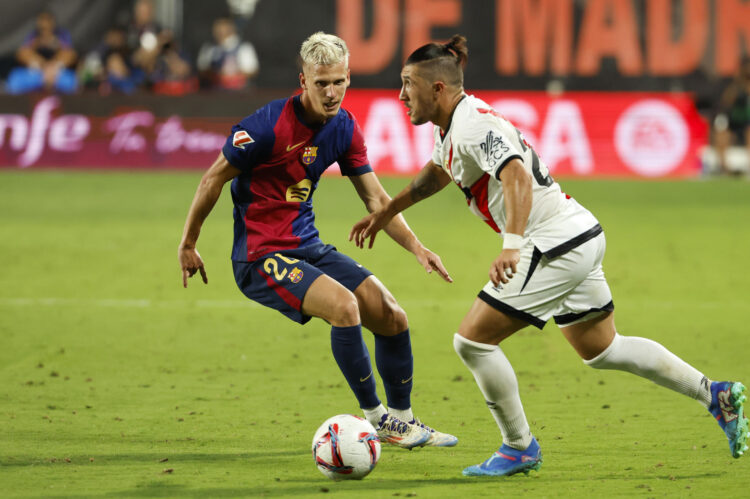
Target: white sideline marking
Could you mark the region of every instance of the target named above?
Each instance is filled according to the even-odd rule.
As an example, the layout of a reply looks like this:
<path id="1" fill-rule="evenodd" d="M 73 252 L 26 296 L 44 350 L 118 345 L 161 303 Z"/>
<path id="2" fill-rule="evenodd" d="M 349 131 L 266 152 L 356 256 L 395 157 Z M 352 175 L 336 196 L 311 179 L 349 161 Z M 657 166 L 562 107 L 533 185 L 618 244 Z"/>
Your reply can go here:
<path id="1" fill-rule="evenodd" d="M 111 308 L 182 308 L 191 307 L 221 309 L 251 307 L 261 307 L 263 306 L 251 300 L 212 300 L 208 299 L 190 300 L 162 300 L 140 299 L 125 299 L 111 298 L 103 299 L 81 298 L 42 297 L 40 298 L 0 298 L 0 306 L 18 307 L 37 306 L 77 306 Z M 407 307 L 457 306 L 468 308 L 471 304 L 471 300 L 459 300 L 447 302 L 432 300 L 400 300 L 401 304 Z"/>
<path id="2" fill-rule="evenodd" d="M 0 306 L 18 307 L 35 306 L 80 306 L 110 308 L 182 308 L 191 307 L 221 309 L 251 307 L 263 307 L 250 299 L 240 300 L 213 300 L 209 299 L 187 300 L 164 300 L 111 298 L 103 299 L 81 298 L 42 297 L 40 298 L 0 298 Z M 696 304 L 691 304 L 684 302 L 648 300 L 641 303 L 635 302 L 629 302 L 631 308 L 646 308 L 669 309 L 685 307 L 704 309 L 730 308 L 743 307 L 746 303 L 734 302 L 703 302 Z M 463 307 L 468 310 L 473 300 L 441 300 L 407 299 L 397 301 L 406 308 L 413 307 L 433 307 L 438 305 L 442 308 L 449 307 Z"/>
<path id="3" fill-rule="evenodd" d="M 193 301 L 185 300 L 161 300 L 139 299 L 119 299 L 115 298 L 105 299 L 96 299 L 47 297 L 49 298 L 0 298 L 0 306 L 80 306 L 110 308 L 181 308 L 188 307 L 211 308 L 235 308 L 260 305 L 248 300 L 197 300 Z"/>

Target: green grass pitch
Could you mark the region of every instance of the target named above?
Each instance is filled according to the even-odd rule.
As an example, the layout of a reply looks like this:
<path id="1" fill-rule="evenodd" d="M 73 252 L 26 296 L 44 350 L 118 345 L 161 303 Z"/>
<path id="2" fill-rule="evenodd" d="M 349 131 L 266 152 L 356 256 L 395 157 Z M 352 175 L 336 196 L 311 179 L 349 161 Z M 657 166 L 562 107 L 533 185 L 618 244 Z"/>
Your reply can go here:
<path id="1" fill-rule="evenodd" d="M 455 280 L 451 286 L 424 272 L 414 258 L 381 234 L 374 250 L 359 250 L 346 240 L 350 227 L 365 211 L 349 181 L 333 176 L 323 179 L 314 200 L 321 237 L 366 265 L 386 284 L 409 315 L 415 359 L 414 412 L 427 423 L 461 438 L 457 448 L 404 450 L 385 447 L 379 465 L 365 481 L 334 483 L 321 476 L 309 455 L 313 431 L 330 415 L 360 411 L 330 353 L 328 325 L 318 319 L 303 327 L 246 300 L 236 288 L 231 271 L 231 204 L 227 190 L 204 227 L 198 247 L 207 265 L 209 285 L 194 280 L 183 290 L 175 251 L 200 173 L 5 172 L 0 178 L 0 497 L 475 497 L 504 495 L 508 497 L 739 497 L 748 494 L 749 456 L 734 461 L 717 423 L 695 402 L 626 373 L 596 371 L 584 366 L 551 322 L 543 332 L 525 329 L 502 345 L 516 370 L 527 415 L 544 452 L 542 471 L 503 479 L 469 479 L 461 476 L 462 467 L 485 460 L 501 439 L 473 379 L 452 350 L 452 335 L 487 277 L 488 267 L 501 245 L 496 235 L 467 211 L 462 194 L 452 187 L 406 212 L 407 220 L 424 243 L 439 254 Z M 613 291 L 619 332 L 654 338 L 713 379 L 735 379 L 750 384 L 748 316 L 748 261 L 750 254 L 750 182 L 633 182 L 562 180 L 563 189 L 597 214 L 609 240 L 604 269 Z M 382 180 L 392 195 L 408 182 L 404 177 Z"/>

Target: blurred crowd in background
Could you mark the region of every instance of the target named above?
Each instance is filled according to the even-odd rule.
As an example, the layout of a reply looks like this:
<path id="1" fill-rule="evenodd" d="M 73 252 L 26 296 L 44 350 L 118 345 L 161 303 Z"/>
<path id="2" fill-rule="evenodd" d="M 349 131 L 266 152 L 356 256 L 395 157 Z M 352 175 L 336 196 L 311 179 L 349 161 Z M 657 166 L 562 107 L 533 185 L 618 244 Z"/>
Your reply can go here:
<path id="1" fill-rule="evenodd" d="M 110 24 L 101 27 L 94 37 L 77 46 L 66 26 L 59 22 L 53 11 L 60 4 L 46 3 L 48 9 L 36 14 L 33 26 L 20 44 L 8 53 L 0 68 L 0 93 L 15 95 L 48 92 L 60 94 L 129 95 L 141 93 L 180 96 L 201 92 L 233 92 L 252 89 L 260 70 L 258 53 L 249 39 L 252 34 L 247 27 L 259 0 L 224 0 L 190 4 L 201 8 L 200 13 L 184 19 L 212 29 L 199 36 L 194 24 L 182 23 L 183 19 L 162 24 L 156 10 L 159 3 L 154 0 L 117 0 L 118 12 Z M 741 171 L 750 171 L 750 57 L 746 46 L 744 58 L 734 77 L 729 80 L 706 80 L 705 84 L 691 87 L 697 108 L 711 124 L 710 146 L 703 161 L 719 173 L 731 173 L 739 170 L 731 165 L 743 165 Z M 310 24 L 311 30 L 315 20 L 297 19 L 293 26 Z M 276 27 L 259 24 L 255 29 L 276 32 Z M 193 42 L 188 51 L 180 42 L 188 39 Z M 498 91 L 510 81 L 497 79 Z M 296 13 L 283 11 L 280 16 L 286 20 Z M 619 78 L 630 85 L 639 78 Z M 267 65 L 268 76 L 278 70 Z M 179 5 L 179 2 L 161 2 L 168 5 Z M 285 9 L 281 4 L 269 8 Z M 181 28 L 183 33 L 175 33 L 175 27 Z M 277 66 L 289 66 L 286 60 Z M 682 85 L 672 84 L 678 91 Z M 547 92 L 555 86 L 547 84 Z M 562 80 L 551 79 L 553 84 Z M 359 82 L 366 78 L 360 75 Z"/>
<path id="2" fill-rule="evenodd" d="M 210 89 L 231 91 L 244 89 L 250 86 L 259 69 L 258 57 L 252 44 L 240 37 L 241 20 L 233 16 L 219 17 L 212 20 L 212 39 L 205 41 L 195 56 L 184 51 L 171 30 L 163 27 L 156 19 L 153 0 L 135 0 L 126 21 L 109 26 L 97 47 L 88 51 L 73 44 L 71 36 L 64 26 L 60 26 L 52 12 L 46 10 L 37 15 L 34 26 L 15 54 L 16 64 L 7 75 L 5 90 L 11 94 L 21 94 L 43 90 L 69 94 L 90 89 L 105 95 L 114 92 L 128 94 L 143 90 L 166 95 L 183 95 L 203 89 Z"/>

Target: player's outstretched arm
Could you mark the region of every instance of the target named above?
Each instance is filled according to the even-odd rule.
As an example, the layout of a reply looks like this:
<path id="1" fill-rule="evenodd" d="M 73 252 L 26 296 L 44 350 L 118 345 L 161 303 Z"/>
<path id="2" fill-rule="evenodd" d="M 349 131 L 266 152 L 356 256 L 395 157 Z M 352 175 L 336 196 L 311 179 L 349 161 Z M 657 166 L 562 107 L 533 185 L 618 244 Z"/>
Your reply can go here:
<path id="1" fill-rule="evenodd" d="M 377 232 L 383 229 L 400 245 L 415 255 L 420 264 L 430 273 L 435 269 L 447 283 L 452 281 L 439 256 L 423 246 L 408 226 L 400 212 L 420 200 L 443 188 L 447 183 L 440 182 L 441 178 L 430 182 L 434 190 L 427 195 L 423 186 L 420 194 L 416 196 L 411 192 L 415 182 L 419 187 L 425 184 L 424 178 L 435 175 L 430 162 L 411 184 L 392 200 L 382 187 L 376 176 L 372 173 L 366 174 L 359 177 L 351 177 L 357 191 L 371 214 L 355 224 L 350 232 L 349 241 L 354 240 L 358 247 L 363 248 L 365 240 L 369 237 L 369 248 L 372 248 Z M 444 174 L 439 167 L 435 167 L 440 174 Z M 423 172 L 428 171 L 429 175 Z"/>
<path id="2" fill-rule="evenodd" d="M 372 248 L 377 232 L 387 226 L 392 218 L 409 207 L 439 191 L 450 182 L 450 178 L 440 167 L 429 161 L 412 182 L 391 200 L 381 187 L 382 192 L 386 199 L 377 206 L 370 206 L 366 197 L 366 193 L 361 192 L 358 186 L 358 191 L 371 214 L 355 224 L 350 232 L 349 241 L 354 240 L 358 247 L 363 248 L 365 239 L 370 238 L 369 248 Z"/>
<path id="3" fill-rule="evenodd" d="M 503 169 L 500 173 L 500 180 L 503 184 L 504 200 L 507 217 L 504 240 L 504 247 L 500 254 L 491 265 L 489 273 L 490 278 L 495 286 L 501 283 L 507 283 L 517 271 L 517 265 L 520 260 L 520 250 L 516 248 L 508 248 L 508 238 L 512 235 L 523 237 L 532 205 L 532 182 L 530 174 L 523 168 L 523 164 L 517 159 L 513 159 Z"/>
<path id="4" fill-rule="evenodd" d="M 204 282 L 207 283 L 207 276 L 202 259 L 196 249 L 196 245 L 202 225 L 216 203 L 226 182 L 239 175 L 240 170 L 232 166 L 221 152 L 218 158 L 202 177 L 191 205 L 187 216 L 181 241 L 178 250 L 178 256 L 183 278 L 183 286 L 187 287 L 187 280 L 199 271 Z"/>

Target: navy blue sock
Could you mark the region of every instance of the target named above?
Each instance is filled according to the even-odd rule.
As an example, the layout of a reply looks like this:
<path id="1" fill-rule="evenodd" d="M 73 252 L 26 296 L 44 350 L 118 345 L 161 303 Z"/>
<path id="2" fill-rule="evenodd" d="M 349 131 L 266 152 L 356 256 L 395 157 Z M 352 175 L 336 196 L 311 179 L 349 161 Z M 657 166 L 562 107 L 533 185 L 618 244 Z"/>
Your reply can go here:
<path id="1" fill-rule="evenodd" d="M 361 408 L 373 408 L 381 404 L 376 392 L 376 386 L 368 351 L 362 337 L 361 325 L 346 327 L 331 327 L 331 344 L 334 357 L 359 403 Z"/>
<path id="2" fill-rule="evenodd" d="M 409 329 L 394 336 L 387 336 L 375 335 L 375 354 L 377 367 L 383 381 L 389 408 L 405 410 L 411 407 L 410 394 L 412 389 L 413 367 L 413 360 L 410 340 Z"/>

